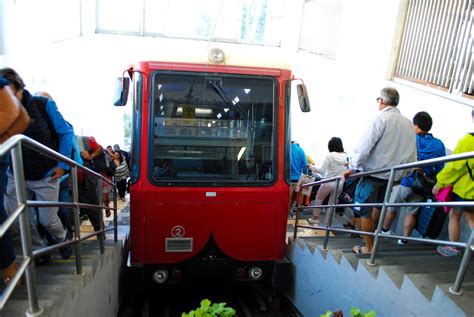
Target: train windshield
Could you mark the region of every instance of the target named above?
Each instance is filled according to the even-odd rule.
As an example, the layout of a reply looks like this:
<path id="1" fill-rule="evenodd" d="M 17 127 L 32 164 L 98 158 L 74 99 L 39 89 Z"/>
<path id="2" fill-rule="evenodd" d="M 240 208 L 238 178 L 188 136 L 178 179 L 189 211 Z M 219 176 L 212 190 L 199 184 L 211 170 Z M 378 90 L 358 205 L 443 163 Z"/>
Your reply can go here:
<path id="1" fill-rule="evenodd" d="M 209 75 L 190 73 L 158 73 L 153 75 L 152 106 L 151 110 L 153 135 L 151 142 L 150 180 L 155 183 L 172 182 L 201 183 L 205 186 L 232 184 L 262 185 L 272 183 L 275 179 L 277 145 L 274 144 L 276 137 L 277 82 L 273 78 L 230 75 Z"/>

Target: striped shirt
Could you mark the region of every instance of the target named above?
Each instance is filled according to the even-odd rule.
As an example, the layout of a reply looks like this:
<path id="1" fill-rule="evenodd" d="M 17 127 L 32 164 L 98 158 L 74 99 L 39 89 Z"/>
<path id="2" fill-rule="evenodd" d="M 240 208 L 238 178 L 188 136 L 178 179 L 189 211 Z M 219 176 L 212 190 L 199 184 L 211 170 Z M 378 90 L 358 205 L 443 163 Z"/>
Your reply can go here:
<path id="1" fill-rule="evenodd" d="M 116 168 L 115 173 L 115 177 L 116 181 L 119 181 L 125 179 L 129 176 L 129 170 L 125 160 L 123 160 Z"/>

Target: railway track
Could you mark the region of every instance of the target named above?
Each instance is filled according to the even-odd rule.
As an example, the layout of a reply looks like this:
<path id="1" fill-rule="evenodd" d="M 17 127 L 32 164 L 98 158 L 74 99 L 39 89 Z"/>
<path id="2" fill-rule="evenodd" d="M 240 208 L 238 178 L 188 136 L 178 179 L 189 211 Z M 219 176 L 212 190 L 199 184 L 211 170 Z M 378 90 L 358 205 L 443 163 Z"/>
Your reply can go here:
<path id="1" fill-rule="evenodd" d="M 203 299 L 208 299 L 213 303 L 220 303 L 225 302 L 227 307 L 232 307 L 237 311 L 237 316 L 252 317 L 266 316 L 285 317 L 294 317 L 301 316 L 297 311 L 286 299 L 271 288 L 261 284 L 251 283 L 246 284 L 220 284 L 208 285 L 171 287 L 159 289 L 160 288 L 151 288 L 146 293 L 142 308 L 142 317 L 149 317 L 161 316 L 168 317 L 180 317 L 183 312 L 187 313 L 201 306 L 200 304 Z"/>
<path id="2" fill-rule="evenodd" d="M 152 283 L 146 287 L 136 281 L 125 282 L 122 289 L 125 291 L 118 317 L 129 317 L 133 316 L 152 317 L 160 316 L 167 317 L 181 317 L 182 313 L 187 313 L 200 307 L 202 300 L 208 299 L 213 303 L 226 303 L 226 307 L 231 307 L 237 311 L 236 316 L 251 317 L 269 316 L 280 317 L 297 317 L 301 316 L 289 301 L 283 296 L 266 284 L 260 283 L 213 283 L 201 282 L 197 285 L 176 285 L 158 286 Z"/>

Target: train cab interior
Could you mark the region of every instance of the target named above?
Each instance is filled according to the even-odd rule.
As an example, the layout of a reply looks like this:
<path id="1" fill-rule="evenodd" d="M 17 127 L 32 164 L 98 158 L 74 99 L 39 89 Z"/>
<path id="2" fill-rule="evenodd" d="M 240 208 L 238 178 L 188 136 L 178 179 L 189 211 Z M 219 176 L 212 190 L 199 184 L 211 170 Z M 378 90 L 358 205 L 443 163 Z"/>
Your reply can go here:
<path id="1" fill-rule="evenodd" d="M 158 182 L 165 180 L 221 181 L 226 182 L 271 182 L 274 178 L 274 125 L 276 109 L 275 92 L 276 86 L 272 79 L 256 79 L 227 76 L 223 77 L 188 76 L 157 74 L 154 78 L 153 103 L 153 139 L 152 180 Z"/>

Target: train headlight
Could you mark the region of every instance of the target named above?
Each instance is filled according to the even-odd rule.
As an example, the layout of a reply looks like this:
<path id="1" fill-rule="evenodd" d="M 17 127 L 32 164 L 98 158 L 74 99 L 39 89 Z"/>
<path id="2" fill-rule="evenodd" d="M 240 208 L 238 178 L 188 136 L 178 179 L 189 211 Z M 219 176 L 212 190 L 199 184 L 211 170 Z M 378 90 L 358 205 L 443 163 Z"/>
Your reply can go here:
<path id="1" fill-rule="evenodd" d="M 214 64 L 222 64 L 225 60 L 225 55 L 222 49 L 218 48 L 214 48 L 209 51 L 209 61 Z"/>
<path id="2" fill-rule="evenodd" d="M 253 280 L 259 280 L 262 276 L 263 272 L 261 268 L 259 267 L 253 267 L 249 269 L 249 277 Z"/>
<path id="3" fill-rule="evenodd" d="M 166 270 L 156 270 L 153 275 L 153 279 L 156 283 L 161 284 L 165 282 L 168 278 L 168 271 Z"/>

